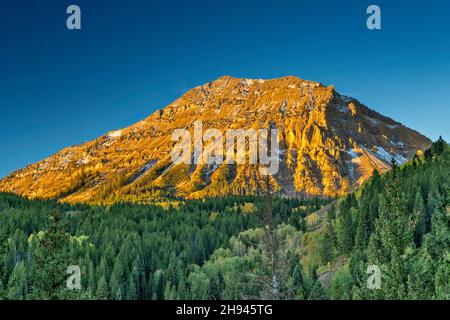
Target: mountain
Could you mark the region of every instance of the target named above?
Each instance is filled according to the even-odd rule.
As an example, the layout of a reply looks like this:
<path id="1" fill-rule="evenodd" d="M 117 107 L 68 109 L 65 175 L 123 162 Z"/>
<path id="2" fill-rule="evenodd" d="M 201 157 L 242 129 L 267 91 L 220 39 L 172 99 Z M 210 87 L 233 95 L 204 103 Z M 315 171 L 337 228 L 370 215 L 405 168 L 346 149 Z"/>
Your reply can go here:
<path id="1" fill-rule="evenodd" d="M 397 122 L 374 111 L 352 98 L 339 94 L 333 87 L 291 76 L 277 79 L 265 80 L 242 79 L 225 76 L 210 83 L 194 88 L 163 109 L 157 111 L 147 118 L 125 129 L 114 131 L 84 144 L 69 147 L 46 159 L 15 172 L 0 181 L 0 191 L 10 192 L 31 198 L 56 198 L 65 202 L 110 203 L 118 201 L 144 202 L 172 196 L 198 198 L 228 194 L 248 194 L 270 189 L 284 195 L 327 196 L 339 196 L 348 193 L 370 177 L 374 169 L 383 172 L 389 170 L 392 157 L 400 164 L 432 145 L 429 139 Z M 172 164 L 171 155 L 174 143 L 171 139 L 174 129 L 185 128 L 192 131 L 195 120 L 202 120 L 203 129 L 216 128 L 223 132 L 227 129 L 248 129 L 275 128 L 279 130 L 280 164 L 278 173 L 267 179 L 259 173 L 258 165 Z"/>

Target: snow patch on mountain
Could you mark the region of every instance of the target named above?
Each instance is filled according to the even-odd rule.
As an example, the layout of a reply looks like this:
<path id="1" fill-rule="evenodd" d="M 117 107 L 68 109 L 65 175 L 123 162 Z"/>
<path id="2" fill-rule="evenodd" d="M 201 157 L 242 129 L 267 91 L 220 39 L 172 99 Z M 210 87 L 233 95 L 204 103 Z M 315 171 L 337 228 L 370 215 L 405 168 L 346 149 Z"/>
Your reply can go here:
<path id="1" fill-rule="evenodd" d="M 117 131 L 113 131 L 108 134 L 108 137 L 111 138 L 117 138 L 121 136 L 122 134 L 122 130 L 115 130 Z"/>
<path id="2" fill-rule="evenodd" d="M 380 146 L 376 146 L 377 150 L 376 154 L 384 160 L 391 162 L 393 157 L 398 164 L 402 164 L 406 162 L 407 160 L 406 158 L 398 154 L 394 154 L 392 155 L 383 148 Z"/>
<path id="3" fill-rule="evenodd" d="M 407 159 L 401 155 L 397 154 L 392 154 L 385 150 L 383 147 L 379 146 L 375 146 L 376 151 L 373 151 L 369 149 L 362 146 L 360 147 L 362 148 L 371 154 L 384 161 L 385 162 L 390 164 L 392 161 L 392 159 L 395 159 L 396 163 L 401 165 L 408 161 L 407 160 Z"/>
<path id="4" fill-rule="evenodd" d="M 357 153 L 352 150 L 347 150 L 347 152 L 352 158 L 351 160 L 347 161 L 346 162 L 348 171 L 348 175 L 350 179 L 350 181 L 356 181 L 357 179 L 356 175 L 355 174 L 355 168 L 359 166 L 360 162 L 361 162 L 360 157 Z"/>
<path id="5" fill-rule="evenodd" d="M 253 84 L 253 80 L 251 79 L 243 79 L 241 82 L 242 85 L 247 87 Z"/>

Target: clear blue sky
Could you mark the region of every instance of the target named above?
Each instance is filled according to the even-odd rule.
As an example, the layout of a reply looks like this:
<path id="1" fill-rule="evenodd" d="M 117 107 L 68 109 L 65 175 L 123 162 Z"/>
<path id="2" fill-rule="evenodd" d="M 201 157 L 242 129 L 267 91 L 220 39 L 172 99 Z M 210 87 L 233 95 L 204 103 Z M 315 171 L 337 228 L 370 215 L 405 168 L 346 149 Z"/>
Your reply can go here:
<path id="1" fill-rule="evenodd" d="M 270 78 L 291 75 L 335 85 L 339 92 L 355 97 L 372 108 L 435 139 L 440 135 L 450 140 L 450 1 L 362 0 L 269 1 L 259 0 L 196 1 L 138 0 L 133 1 L 79 0 L 63 1 L 11 0 L 0 2 L 0 177 L 14 170 L 40 160 L 70 145 L 85 142 L 112 130 L 133 124 L 168 104 L 190 88 L 213 80 L 222 75 L 253 78 Z M 366 7 L 377 3 L 382 9 L 382 31 L 369 31 L 366 27 Z M 82 12 L 82 31 L 66 30 L 66 7 L 71 4 L 80 5 Z"/>

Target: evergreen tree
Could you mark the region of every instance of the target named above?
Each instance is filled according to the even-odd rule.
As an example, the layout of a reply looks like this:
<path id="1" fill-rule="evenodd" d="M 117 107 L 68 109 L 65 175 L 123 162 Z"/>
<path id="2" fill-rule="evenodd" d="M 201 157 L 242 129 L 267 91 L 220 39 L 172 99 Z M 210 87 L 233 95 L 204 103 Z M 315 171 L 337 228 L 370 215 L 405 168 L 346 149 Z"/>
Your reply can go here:
<path id="1" fill-rule="evenodd" d="M 23 261 L 20 261 L 16 266 L 13 271 L 9 280 L 7 291 L 7 299 L 12 300 L 25 300 L 27 296 L 28 292 L 27 272 L 25 265 Z"/>
<path id="2" fill-rule="evenodd" d="M 307 286 L 305 281 L 302 267 L 300 263 L 297 263 L 295 266 L 292 277 L 291 278 L 288 285 L 289 298 L 292 299 L 299 300 L 303 300 L 307 298 L 308 297 L 308 293 Z"/>
<path id="3" fill-rule="evenodd" d="M 187 295 L 186 284 L 184 278 L 181 278 L 178 285 L 177 294 L 177 299 L 180 300 L 187 299 Z"/>
<path id="4" fill-rule="evenodd" d="M 5 259 L 8 248 L 8 239 L 7 235 L 6 226 L 0 226 L 0 300 L 4 295 L 4 288 L 6 285 L 7 278 L 6 277 L 6 263 Z"/>
<path id="5" fill-rule="evenodd" d="M 309 298 L 309 300 L 323 300 L 327 299 L 327 297 L 322 285 L 319 280 L 316 280 L 312 288 Z"/>
<path id="6" fill-rule="evenodd" d="M 334 257 L 334 248 L 336 240 L 335 239 L 336 237 L 333 226 L 332 226 L 331 222 L 328 222 L 325 227 L 324 234 L 321 241 L 320 252 L 320 259 L 323 265 L 326 265 L 327 263 L 332 261 Z"/>
<path id="7" fill-rule="evenodd" d="M 102 276 L 99 281 L 96 293 L 96 296 L 98 300 L 105 300 L 109 299 L 109 292 L 108 285 L 104 276 Z"/>
<path id="8" fill-rule="evenodd" d="M 93 299 L 95 297 L 96 281 L 95 277 L 94 268 L 92 261 L 89 263 L 88 274 L 88 292 L 89 298 Z"/>
<path id="9" fill-rule="evenodd" d="M 340 251 L 345 254 L 348 254 L 351 250 L 353 246 L 353 223 L 351 210 L 347 203 L 341 205 L 338 218 L 336 227 L 337 231 L 337 239 Z"/>
<path id="10" fill-rule="evenodd" d="M 163 299 L 164 295 L 164 274 L 162 270 L 158 270 L 154 273 L 153 278 L 153 288 L 152 290 L 153 298 L 157 300 Z"/>
<path id="11" fill-rule="evenodd" d="M 35 265 L 33 268 L 34 272 L 32 281 L 33 285 L 33 297 L 43 299 L 56 299 L 60 298 L 64 290 L 67 277 L 66 271 L 70 263 L 69 255 L 66 249 L 69 242 L 69 238 L 68 234 L 64 232 L 61 220 L 61 214 L 57 211 L 53 211 L 50 218 L 51 222 L 49 227 L 45 232 L 38 234 L 38 243 L 33 260 Z"/>
<path id="12" fill-rule="evenodd" d="M 365 210 L 364 209 L 360 209 L 359 211 L 358 209 L 356 228 L 355 241 L 355 245 L 356 249 L 360 249 L 361 250 L 365 248 L 367 244 L 368 224 L 367 215 Z"/>
<path id="13" fill-rule="evenodd" d="M 420 246 L 423 236 L 426 234 L 427 230 L 427 216 L 426 209 L 421 192 L 419 189 L 416 193 L 414 203 L 414 209 L 413 209 L 415 214 L 416 224 L 414 234 L 414 239 L 417 246 Z"/>
<path id="14" fill-rule="evenodd" d="M 127 299 L 130 300 L 136 300 L 138 296 L 137 291 L 135 280 L 134 281 L 133 277 L 131 273 L 128 278 L 128 286 Z"/>
<path id="15" fill-rule="evenodd" d="M 406 209 L 406 199 L 404 194 L 401 189 L 401 184 L 398 178 L 395 176 L 388 184 L 381 202 L 380 214 L 375 224 L 375 238 L 377 240 L 378 251 L 373 247 L 369 250 L 376 251 L 374 257 L 375 258 L 374 265 L 384 266 L 383 291 L 387 299 L 401 299 L 405 297 L 406 290 L 407 267 L 404 254 L 408 248 L 413 246 L 413 236 L 414 224 L 411 216 Z"/>

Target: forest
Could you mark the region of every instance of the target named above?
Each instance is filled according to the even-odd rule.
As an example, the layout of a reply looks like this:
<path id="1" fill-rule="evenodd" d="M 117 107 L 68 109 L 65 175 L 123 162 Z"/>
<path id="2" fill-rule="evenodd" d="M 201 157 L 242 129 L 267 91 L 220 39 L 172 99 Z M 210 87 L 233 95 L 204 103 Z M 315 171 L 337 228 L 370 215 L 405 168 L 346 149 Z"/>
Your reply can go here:
<path id="1" fill-rule="evenodd" d="M 11 194 L 0 194 L 0 299 L 10 300 L 39 299 L 187 300 L 194 299 L 295 299 L 300 300 L 337 299 L 450 299 L 450 147 L 440 138 L 424 154 L 399 167 L 394 162 L 392 171 L 382 175 L 377 172 L 357 190 L 343 198 L 335 199 L 303 198 L 285 198 L 270 194 L 250 196 L 230 196 L 197 200 L 177 200 L 145 205 L 122 203 L 107 206 L 71 205 L 52 201 L 30 200 Z M 68 266 L 79 266 L 81 285 L 79 291 L 67 288 Z M 374 266 L 380 271 L 380 285 L 376 289 L 368 286 L 369 269 Z"/>

